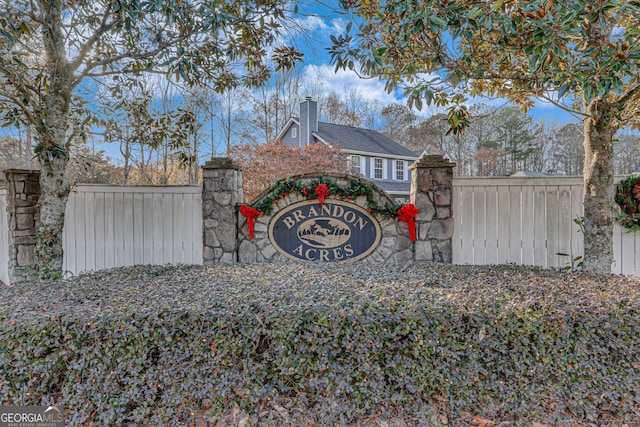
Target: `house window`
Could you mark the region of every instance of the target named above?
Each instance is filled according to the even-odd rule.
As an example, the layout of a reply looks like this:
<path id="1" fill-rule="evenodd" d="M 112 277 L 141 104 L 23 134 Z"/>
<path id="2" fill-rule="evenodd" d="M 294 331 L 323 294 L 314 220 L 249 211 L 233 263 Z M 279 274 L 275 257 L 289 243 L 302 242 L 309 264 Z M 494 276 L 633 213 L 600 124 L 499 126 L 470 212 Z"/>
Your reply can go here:
<path id="1" fill-rule="evenodd" d="M 384 170 L 384 166 L 383 159 L 381 158 L 375 158 L 374 161 L 374 179 L 383 179 Z"/>
<path id="2" fill-rule="evenodd" d="M 291 130 L 291 134 L 292 138 L 297 138 L 297 128 L 295 127 L 294 126 Z"/>
<path id="3" fill-rule="evenodd" d="M 405 162 L 402 160 L 396 160 L 395 163 L 396 166 L 395 175 L 396 180 L 400 181 L 404 181 L 405 179 Z"/>
<path id="4" fill-rule="evenodd" d="M 358 155 L 352 155 L 351 158 L 351 166 L 355 174 L 359 174 L 362 173 L 361 170 L 361 157 Z"/>

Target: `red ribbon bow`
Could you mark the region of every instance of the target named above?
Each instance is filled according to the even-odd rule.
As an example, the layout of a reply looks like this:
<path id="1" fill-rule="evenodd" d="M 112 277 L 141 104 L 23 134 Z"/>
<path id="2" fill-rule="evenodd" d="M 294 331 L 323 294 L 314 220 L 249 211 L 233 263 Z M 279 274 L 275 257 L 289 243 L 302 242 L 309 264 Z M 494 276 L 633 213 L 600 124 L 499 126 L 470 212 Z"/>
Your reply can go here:
<path id="1" fill-rule="evenodd" d="M 397 211 L 397 215 L 398 219 L 402 221 L 407 222 L 408 226 L 409 234 L 411 241 L 416 242 L 416 228 L 415 217 L 420 211 L 412 204 L 410 203 L 404 206 L 403 206 Z"/>
<path id="2" fill-rule="evenodd" d="M 251 207 L 245 204 L 240 206 L 240 210 L 241 214 L 247 218 L 249 236 L 252 240 L 254 237 L 254 231 L 255 219 L 261 214 L 258 210 Z"/>
<path id="3" fill-rule="evenodd" d="M 316 187 L 315 192 L 315 194 L 318 195 L 318 200 L 320 204 L 324 204 L 324 197 L 329 195 L 329 190 L 327 184 L 320 184 Z"/>

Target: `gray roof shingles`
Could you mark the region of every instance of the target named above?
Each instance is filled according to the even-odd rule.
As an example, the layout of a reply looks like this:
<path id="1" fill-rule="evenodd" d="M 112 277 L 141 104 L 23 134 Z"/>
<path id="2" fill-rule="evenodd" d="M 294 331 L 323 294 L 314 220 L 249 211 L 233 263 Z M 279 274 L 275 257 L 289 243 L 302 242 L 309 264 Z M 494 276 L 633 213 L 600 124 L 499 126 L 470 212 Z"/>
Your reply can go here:
<path id="1" fill-rule="evenodd" d="M 339 144 L 342 149 L 380 154 L 416 158 L 418 157 L 415 153 L 380 133 L 376 131 L 348 126 L 319 122 L 318 125 L 318 130 L 315 134 L 327 142 Z"/>

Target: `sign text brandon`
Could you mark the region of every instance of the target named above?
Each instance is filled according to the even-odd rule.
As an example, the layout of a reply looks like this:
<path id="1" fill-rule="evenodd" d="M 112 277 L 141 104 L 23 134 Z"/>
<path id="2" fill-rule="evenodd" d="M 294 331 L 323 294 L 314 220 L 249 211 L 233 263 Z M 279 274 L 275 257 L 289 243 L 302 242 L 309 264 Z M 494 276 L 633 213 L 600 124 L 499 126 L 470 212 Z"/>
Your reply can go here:
<path id="1" fill-rule="evenodd" d="M 269 226 L 269 236 L 272 243 L 277 250 L 286 256 L 293 259 L 336 262 L 357 260 L 366 257 L 378 246 L 381 236 L 381 230 L 378 221 L 361 207 L 355 204 L 333 199 L 325 199 L 324 204 L 319 204 L 317 200 L 309 200 L 296 203 L 286 207 L 275 215 Z"/>

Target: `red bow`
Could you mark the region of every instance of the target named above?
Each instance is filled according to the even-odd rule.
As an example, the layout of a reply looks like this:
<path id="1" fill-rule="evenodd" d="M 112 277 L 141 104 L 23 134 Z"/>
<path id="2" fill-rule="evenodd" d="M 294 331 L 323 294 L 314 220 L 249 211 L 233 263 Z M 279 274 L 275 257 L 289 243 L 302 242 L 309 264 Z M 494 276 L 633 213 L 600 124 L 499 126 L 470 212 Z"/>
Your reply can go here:
<path id="1" fill-rule="evenodd" d="M 413 204 L 409 203 L 409 204 L 401 207 L 397 212 L 397 216 L 399 220 L 403 221 L 408 223 L 409 234 L 411 241 L 416 242 L 416 229 L 415 216 L 420 212 Z"/>
<path id="2" fill-rule="evenodd" d="M 255 219 L 261 214 L 258 210 L 251 207 L 245 204 L 240 206 L 240 210 L 241 214 L 247 218 L 249 236 L 252 240 L 254 237 L 254 229 Z"/>
<path id="3" fill-rule="evenodd" d="M 329 190 L 327 184 L 320 184 L 316 187 L 315 192 L 315 194 L 318 195 L 318 200 L 320 204 L 324 204 L 324 197 L 329 195 Z"/>

